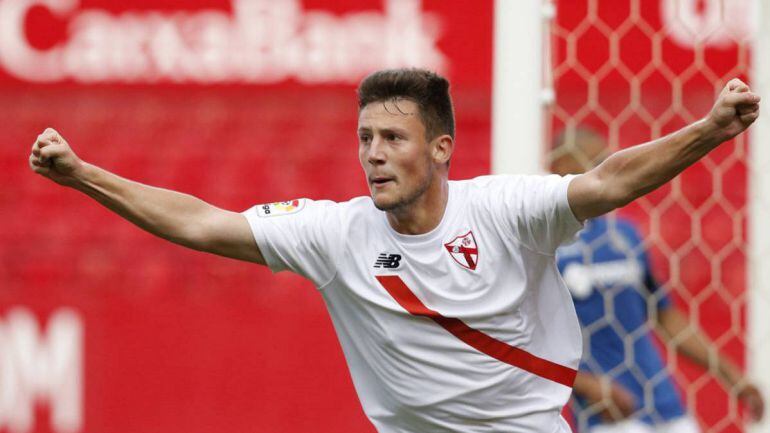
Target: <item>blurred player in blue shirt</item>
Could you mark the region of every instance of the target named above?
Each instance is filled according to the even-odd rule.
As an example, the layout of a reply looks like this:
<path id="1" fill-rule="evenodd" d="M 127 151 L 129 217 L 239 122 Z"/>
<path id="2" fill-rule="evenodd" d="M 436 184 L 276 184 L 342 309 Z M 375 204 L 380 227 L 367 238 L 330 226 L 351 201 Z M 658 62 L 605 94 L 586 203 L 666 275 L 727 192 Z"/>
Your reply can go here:
<path id="1" fill-rule="evenodd" d="M 676 338 L 674 346 L 678 352 L 707 368 L 711 367 L 726 386 L 736 390 L 739 398 L 747 407 L 752 418 L 761 419 L 764 406 L 759 390 L 744 378 L 740 370 L 726 358 L 718 355 L 714 366 L 709 366 L 711 343 L 673 306 L 668 294 L 655 282 L 641 235 L 631 221 L 615 216 L 606 216 L 588 220 L 576 243 L 561 247 L 557 252 L 558 267 L 571 292 L 584 335 L 584 355 L 574 387 L 577 424 L 592 433 L 695 433 L 700 431 L 695 421 L 687 413 L 674 381 L 653 341 L 652 327 L 667 343 Z M 562 175 L 581 173 L 601 162 L 608 150 L 603 138 L 592 131 L 579 129 L 573 135 L 563 134 L 557 139 L 552 166 L 554 172 Z"/>

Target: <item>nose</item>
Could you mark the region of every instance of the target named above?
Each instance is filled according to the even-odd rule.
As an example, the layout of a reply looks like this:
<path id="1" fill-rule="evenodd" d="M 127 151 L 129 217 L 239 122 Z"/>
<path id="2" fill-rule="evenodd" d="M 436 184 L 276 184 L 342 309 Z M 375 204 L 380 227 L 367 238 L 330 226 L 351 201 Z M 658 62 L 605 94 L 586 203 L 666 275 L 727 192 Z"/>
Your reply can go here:
<path id="1" fill-rule="evenodd" d="M 386 155 L 384 149 L 385 144 L 382 140 L 377 137 L 374 137 L 368 149 L 367 156 L 367 160 L 370 164 L 375 165 L 380 165 L 385 163 L 386 159 Z"/>

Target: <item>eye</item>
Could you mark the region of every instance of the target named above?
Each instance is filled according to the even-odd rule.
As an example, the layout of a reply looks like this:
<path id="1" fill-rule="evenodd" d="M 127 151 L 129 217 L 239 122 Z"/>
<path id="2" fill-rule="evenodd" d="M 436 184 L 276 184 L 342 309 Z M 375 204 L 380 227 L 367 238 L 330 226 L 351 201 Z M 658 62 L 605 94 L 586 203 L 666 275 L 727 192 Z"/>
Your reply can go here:
<path id="1" fill-rule="evenodd" d="M 391 133 L 389 133 L 385 135 L 385 139 L 388 141 L 395 141 L 401 138 L 395 134 Z"/>
<path id="2" fill-rule="evenodd" d="M 370 142 L 371 140 L 371 136 L 367 134 L 360 134 L 359 137 L 359 142 L 364 144 Z"/>

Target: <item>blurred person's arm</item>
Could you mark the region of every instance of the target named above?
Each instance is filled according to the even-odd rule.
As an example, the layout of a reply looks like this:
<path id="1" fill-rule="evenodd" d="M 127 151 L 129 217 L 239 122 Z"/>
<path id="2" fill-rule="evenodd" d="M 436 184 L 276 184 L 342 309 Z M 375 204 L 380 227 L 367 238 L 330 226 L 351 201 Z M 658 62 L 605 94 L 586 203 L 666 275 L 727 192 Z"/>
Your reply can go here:
<path id="1" fill-rule="evenodd" d="M 569 203 L 576 217 L 581 220 L 601 215 L 626 204 L 660 187 L 722 143 L 745 131 L 759 116 L 759 96 L 751 92 L 748 86 L 735 78 L 725 86 L 710 112 L 705 118 L 660 139 L 616 152 L 595 168 L 576 177 L 569 185 L 568 194 Z"/>
<path id="2" fill-rule="evenodd" d="M 762 418 L 764 410 L 764 404 L 762 396 L 757 387 L 746 379 L 737 366 L 724 356 L 720 354 L 713 344 L 696 326 L 692 326 L 686 316 L 680 312 L 676 307 L 670 307 L 658 310 L 657 321 L 657 329 L 666 342 L 674 345 L 678 353 L 679 353 L 706 369 L 710 369 L 713 361 L 713 370 L 720 379 L 731 389 L 735 390 L 738 398 L 746 405 L 752 418 L 758 420 Z M 710 353 L 713 349 L 715 355 L 712 362 Z"/>
<path id="3" fill-rule="evenodd" d="M 50 128 L 39 136 L 33 146 L 29 161 L 30 168 L 37 173 L 48 178 L 61 185 L 73 188 L 86 194 L 127 220 L 155 235 L 186 247 L 219 255 L 261 264 L 266 264 L 244 215 L 218 208 L 190 195 L 146 185 L 123 178 L 79 159 L 64 139 L 54 130 Z"/>
<path id="4" fill-rule="evenodd" d="M 597 410 L 602 419 L 609 422 L 622 420 L 630 416 L 634 413 L 636 404 L 636 399 L 630 392 L 620 385 L 613 381 L 608 377 L 582 371 L 578 371 L 573 387 L 574 392 L 589 402 L 592 410 Z"/>

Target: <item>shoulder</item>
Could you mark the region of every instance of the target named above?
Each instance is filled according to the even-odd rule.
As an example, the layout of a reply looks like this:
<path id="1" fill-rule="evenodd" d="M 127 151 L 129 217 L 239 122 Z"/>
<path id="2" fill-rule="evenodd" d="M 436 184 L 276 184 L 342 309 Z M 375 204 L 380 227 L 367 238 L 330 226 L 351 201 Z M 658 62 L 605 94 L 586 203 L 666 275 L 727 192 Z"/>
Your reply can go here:
<path id="1" fill-rule="evenodd" d="M 288 225 L 317 226 L 323 228 L 333 229 L 343 227 L 351 221 L 361 220 L 365 216 L 377 211 L 369 197 L 358 197 L 344 202 L 337 202 L 329 200 L 316 200 L 308 198 L 300 198 L 284 201 L 259 204 L 243 212 L 246 217 L 256 223 L 272 225 Z"/>
<path id="2" fill-rule="evenodd" d="M 334 203 L 334 211 L 341 217 L 353 221 L 359 220 L 363 218 L 371 216 L 379 212 L 376 208 L 371 198 L 366 196 L 359 196 L 343 202 Z"/>
<path id="3" fill-rule="evenodd" d="M 376 209 L 370 197 L 360 196 L 362 197 L 356 197 L 346 201 L 338 202 L 324 199 L 318 200 L 303 198 L 288 202 L 272 203 L 267 205 L 271 207 L 280 207 L 288 205 L 296 212 L 300 212 L 304 209 L 307 209 L 314 213 L 335 214 L 339 215 L 369 213 Z"/>
<path id="4" fill-rule="evenodd" d="M 346 237 L 350 235 L 372 227 L 381 216 L 382 211 L 378 210 L 375 206 L 371 198 L 366 196 L 359 196 L 343 202 L 321 201 L 315 203 L 316 206 L 320 206 L 323 210 L 317 213 L 314 217 L 319 219 L 319 224 L 337 236 Z"/>
<path id="5" fill-rule="evenodd" d="M 499 174 L 497 175 L 484 175 L 468 179 L 452 181 L 452 182 L 460 187 L 473 189 L 476 188 L 486 188 L 502 186 L 508 184 L 514 184 L 523 180 L 528 175 L 510 174 Z"/>
<path id="6" fill-rule="evenodd" d="M 469 188 L 476 188 L 480 189 L 489 188 L 522 187 L 544 184 L 556 184 L 570 180 L 575 176 L 562 176 L 555 174 L 501 174 L 497 175 L 485 175 L 465 180 L 457 181 L 452 182 L 463 185 Z"/>
<path id="7" fill-rule="evenodd" d="M 528 175 L 515 174 L 511 175 L 487 175 L 460 181 L 451 181 L 459 193 L 457 195 L 466 196 L 468 200 L 475 201 L 480 199 L 487 204 L 492 204 L 498 202 L 505 202 L 507 206 L 526 207 L 527 203 L 546 203 L 552 201 L 566 200 L 567 188 L 572 176 L 561 176 L 553 174 L 545 175 Z"/>
<path id="8" fill-rule="evenodd" d="M 513 187 L 521 181 L 521 175 L 485 175 L 469 179 L 449 181 L 451 186 L 458 194 L 470 197 L 477 197 L 487 195 L 494 195 L 498 194 L 504 189 Z"/>

